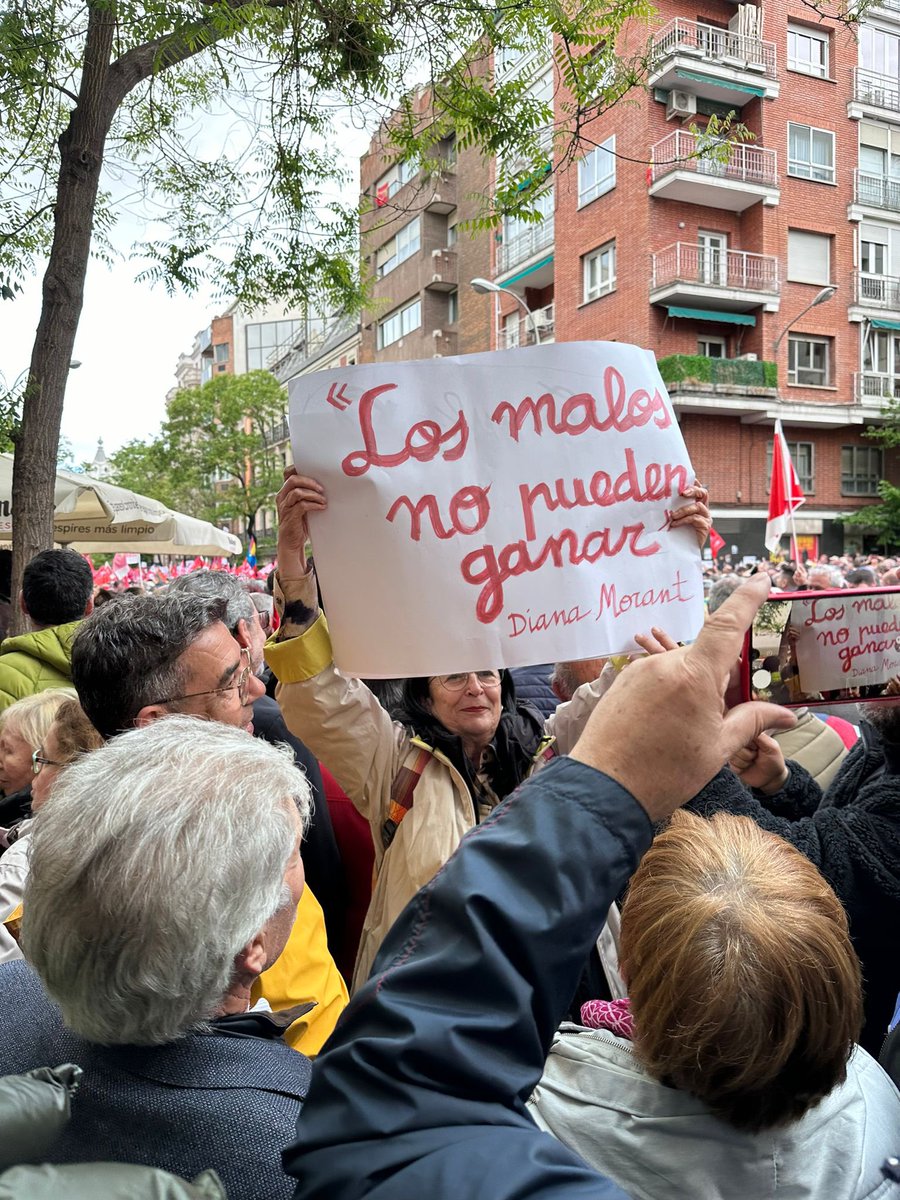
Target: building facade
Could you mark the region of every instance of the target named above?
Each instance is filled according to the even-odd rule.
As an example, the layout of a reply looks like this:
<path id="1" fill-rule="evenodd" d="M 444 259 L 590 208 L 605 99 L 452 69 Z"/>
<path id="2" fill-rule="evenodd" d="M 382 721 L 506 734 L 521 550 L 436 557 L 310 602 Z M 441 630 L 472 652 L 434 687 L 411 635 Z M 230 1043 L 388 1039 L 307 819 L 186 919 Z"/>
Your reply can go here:
<path id="1" fill-rule="evenodd" d="M 465 199 L 490 189 L 497 167 L 472 155 L 447 156 L 447 182 L 385 163 L 377 139 L 362 163 L 362 190 L 374 203 L 363 222 L 363 255 L 374 278 L 376 306 L 363 322 L 362 360 L 375 361 L 519 346 L 531 341 L 604 339 L 635 342 L 655 351 L 699 478 L 710 487 L 715 527 L 738 553 L 761 553 L 766 513 L 774 420 L 781 418 L 807 499 L 796 524 L 809 553 L 868 547 L 857 527 L 842 525 L 840 517 L 874 500 L 879 478 L 900 479 L 900 460 L 863 436 L 867 427 L 879 422 L 886 397 L 900 396 L 900 0 L 879 0 L 857 33 L 814 12 L 800 0 L 775 0 L 759 5 L 710 0 L 693 7 L 661 0 L 653 24 L 633 23 L 620 49 L 627 54 L 653 40 L 648 84 L 585 126 L 578 161 L 551 174 L 538 225 L 507 218 L 496 235 L 454 236 Z M 558 127 L 564 129 L 567 98 L 559 85 L 548 44 L 543 52 L 495 63 L 496 77 L 520 76 L 534 95 L 553 97 Z M 732 115 L 753 136 L 731 141 L 705 133 L 710 118 Z M 479 276 L 516 294 L 477 295 L 469 282 Z"/>

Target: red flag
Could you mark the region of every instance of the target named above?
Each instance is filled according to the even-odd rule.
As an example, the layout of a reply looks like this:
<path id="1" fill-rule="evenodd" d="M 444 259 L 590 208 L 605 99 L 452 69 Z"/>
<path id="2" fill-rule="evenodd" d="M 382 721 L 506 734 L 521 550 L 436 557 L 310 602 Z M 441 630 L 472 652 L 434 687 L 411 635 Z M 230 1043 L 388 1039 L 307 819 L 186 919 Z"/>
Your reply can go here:
<path id="1" fill-rule="evenodd" d="M 387 183 L 385 183 L 378 186 L 375 193 L 375 201 L 377 207 L 381 207 L 387 204 L 389 197 L 389 187 Z"/>
<path id="2" fill-rule="evenodd" d="M 654 153 L 653 148 L 651 148 L 650 155 L 650 160 L 647 166 L 646 173 L 646 185 L 649 189 L 653 181 L 654 169 Z"/>
<path id="3" fill-rule="evenodd" d="M 775 421 L 775 437 L 774 441 L 768 515 L 766 528 L 765 545 L 770 552 L 777 551 L 782 536 L 789 528 L 791 515 L 806 499 L 800 487 L 779 419 Z"/>
<path id="4" fill-rule="evenodd" d="M 725 546 L 725 540 L 717 532 L 713 527 L 710 527 L 709 538 L 709 543 L 713 559 L 717 558 L 719 554 Z"/>

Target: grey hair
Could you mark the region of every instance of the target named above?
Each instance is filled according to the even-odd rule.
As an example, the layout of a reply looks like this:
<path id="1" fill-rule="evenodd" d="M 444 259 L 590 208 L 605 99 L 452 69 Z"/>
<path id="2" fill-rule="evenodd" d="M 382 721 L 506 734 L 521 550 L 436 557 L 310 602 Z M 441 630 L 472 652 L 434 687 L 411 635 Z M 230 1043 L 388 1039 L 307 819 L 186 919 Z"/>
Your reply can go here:
<path id="1" fill-rule="evenodd" d="M 230 633 L 234 634 L 240 619 L 252 624 L 257 621 L 256 609 L 250 595 L 236 577 L 221 571 L 198 570 L 177 578 L 169 585 L 168 592 L 172 594 L 189 595 L 208 601 L 221 600 L 225 602 L 225 611 L 223 620 Z"/>
<path id="2" fill-rule="evenodd" d="M 73 763 L 57 780 L 52 795 L 35 818 L 22 926 L 23 948 L 50 996 L 58 1003 L 67 1026 L 86 1039 L 101 1044 L 165 1044 L 198 1027 L 217 1013 L 233 979 L 236 956 L 285 904 L 284 873 L 298 841 L 291 809 L 296 806 L 305 829 L 310 813 L 310 788 L 289 747 L 277 746 L 220 723 L 174 714 L 122 735 Z"/>
<path id="3" fill-rule="evenodd" d="M 77 694 L 73 688 L 60 688 L 44 690 L 16 701 L 4 710 L 0 719 L 0 727 L 12 734 L 20 736 L 34 751 L 39 748 L 55 720 L 58 710 L 66 700 L 77 700 Z"/>
<path id="4" fill-rule="evenodd" d="M 550 685 L 555 695 L 563 701 L 571 700 L 581 681 L 576 676 L 573 666 L 570 662 L 556 662 L 550 677 Z"/>

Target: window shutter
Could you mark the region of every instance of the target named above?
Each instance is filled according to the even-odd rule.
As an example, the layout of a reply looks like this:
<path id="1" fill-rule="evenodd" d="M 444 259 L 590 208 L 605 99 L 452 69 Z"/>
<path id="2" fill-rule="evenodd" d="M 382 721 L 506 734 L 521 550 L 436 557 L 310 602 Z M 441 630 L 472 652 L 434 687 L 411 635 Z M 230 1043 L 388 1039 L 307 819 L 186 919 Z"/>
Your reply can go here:
<path id="1" fill-rule="evenodd" d="M 788 276 L 790 280 L 805 282 L 826 284 L 830 283 L 830 238 L 823 235 L 794 230 L 788 230 Z"/>

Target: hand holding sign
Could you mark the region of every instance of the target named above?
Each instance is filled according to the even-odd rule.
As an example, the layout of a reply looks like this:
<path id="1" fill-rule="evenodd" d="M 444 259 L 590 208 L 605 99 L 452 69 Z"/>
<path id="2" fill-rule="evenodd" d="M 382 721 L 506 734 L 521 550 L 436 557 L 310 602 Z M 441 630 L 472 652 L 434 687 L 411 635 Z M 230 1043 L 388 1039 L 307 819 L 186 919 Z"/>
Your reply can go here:
<path id="1" fill-rule="evenodd" d="M 279 522 L 278 535 L 278 556 L 279 570 L 284 578 L 296 578 L 306 573 L 305 547 L 309 537 L 307 518 L 308 512 L 323 512 L 327 504 L 322 486 L 314 479 L 299 475 L 293 466 L 285 470 L 285 482 L 275 498 Z"/>

